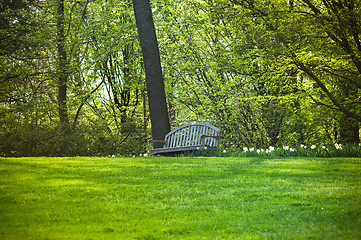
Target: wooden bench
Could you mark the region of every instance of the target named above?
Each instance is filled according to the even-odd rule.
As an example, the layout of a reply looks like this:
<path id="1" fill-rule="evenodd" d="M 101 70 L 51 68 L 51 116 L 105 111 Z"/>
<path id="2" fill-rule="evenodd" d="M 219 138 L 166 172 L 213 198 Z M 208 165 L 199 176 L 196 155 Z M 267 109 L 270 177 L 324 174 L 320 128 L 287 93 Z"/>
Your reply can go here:
<path id="1" fill-rule="evenodd" d="M 186 124 L 179 127 L 170 132 L 165 136 L 165 140 L 149 140 L 149 156 L 160 154 L 171 154 L 185 152 L 185 151 L 202 150 L 207 147 L 212 148 L 219 148 L 220 133 L 219 129 L 209 124 L 200 122 L 195 122 Z M 160 148 L 153 148 L 153 143 L 160 143 L 164 146 Z"/>

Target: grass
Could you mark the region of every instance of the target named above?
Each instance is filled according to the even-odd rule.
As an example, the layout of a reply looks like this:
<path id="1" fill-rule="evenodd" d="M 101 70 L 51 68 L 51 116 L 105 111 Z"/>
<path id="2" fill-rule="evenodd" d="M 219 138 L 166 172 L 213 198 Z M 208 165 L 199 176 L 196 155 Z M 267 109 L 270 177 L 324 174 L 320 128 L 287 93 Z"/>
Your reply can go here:
<path id="1" fill-rule="evenodd" d="M 209 158 L 203 157 L 99 158 L 75 157 L 71 158 L 42 158 L 0 158 L 0 239 L 361 239 L 361 158 L 239 158 L 225 157 Z"/>

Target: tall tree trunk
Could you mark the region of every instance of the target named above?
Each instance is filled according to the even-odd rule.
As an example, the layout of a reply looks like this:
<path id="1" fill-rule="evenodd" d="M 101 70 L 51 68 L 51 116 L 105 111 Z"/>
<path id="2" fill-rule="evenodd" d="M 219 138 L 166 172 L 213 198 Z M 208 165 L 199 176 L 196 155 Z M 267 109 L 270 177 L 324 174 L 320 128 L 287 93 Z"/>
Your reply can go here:
<path id="1" fill-rule="evenodd" d="M 346 144 L 359 144 L 359 121 L 348 116 L 344 114 L 341 114 L 338 121 L 339 123 L 340 131 L 340 135 L 339 143 Z M 340 87 L 341 93 L 339 98 L 344 102 L 347 98 L 351 98 L 355 99 L 357 98 L 358 90 L 351 85 L 346 83 L 341 83 L 339 87 Z"/>
<path id="2" fill-rule="evenodd" d="M 69 127 L 69 120 L 67 106 L 67 82 L 68 78 L 67 61 L 67 53 L 65 47 L 65 42 L 64 9 L 64 0 L 56 0 L 56 4 L 57 10 L 56 16 L 57 50 L 58 57 L 57 62 L 57 81 L 58 94 L 57 98 L 58 102 L 58 111 L 60 124 L 59 133 L 60 138 L 58 139 L 59 143 L 60 151 L 58 154 L 61 156 L 65 156 L 69 154 L 69 144 L 68 137 L 70 128 Z"/>
<path id="3" fill-rule="evenodd" d="M 67 54 L 65 48 L 65 44 L 64 21 L 64 0 L 57 0 L 57 14 L 56 18 L 57 22 L 57 41 L 58 63 L 58 70 L 57 74 L 58 80 L 58 110 L 60 123 L 64 126 L 68 126 L 69 122 L 67 108 L 67 85 L 68 73 L 66 68 L 67 64 Z"/>
<path id="4" fill-rule="evenodd" d="M 359 144 L 359 122 L 352 118 L 347 117 L 343 113 L 339 120 L 340 134 L 340 136 L 339 143 L 346 144 L 355 144 L 355 145 Z"/>
<path id="5" fill-rule="evenodd" d="M 162 74 L 160 58 L 157 39 L 149 0 L 133 0 L 133 6 L 142 50 L 145 69 L 146 77 L 146 82 L 148 98 L 153 139 L 164 140 L 165 135 L 170 131 L 170 126 L 167 106 L 163 79 Z"/>

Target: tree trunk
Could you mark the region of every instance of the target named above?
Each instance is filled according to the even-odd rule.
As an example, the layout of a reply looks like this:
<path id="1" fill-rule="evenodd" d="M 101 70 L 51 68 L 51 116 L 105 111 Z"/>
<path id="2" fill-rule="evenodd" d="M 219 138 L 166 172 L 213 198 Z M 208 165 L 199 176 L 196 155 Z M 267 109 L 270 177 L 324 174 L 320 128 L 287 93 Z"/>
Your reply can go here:
<path id="1" fill-rule="evenodd" d="M 139 37 L 143 55 L 143 58 L 146 76 L 146 82 L 151 124 L 153 139 L 160 140 L 164 140 L 165 135 L 170 131 L 170 126 L 167 106 L 163 79 L 162 74 L 160 58 L 157 39 L 149 0 L 133 0 L 133 5 Z"/>
<path id="2" fill-rule="evenodd" d="M 57 3 L 57 41 L 58 63 L 58 69 L 57 73 L 58 81 L 58 110 L 60 123 L 64 126 L 68 126 L 69 122 L 67 108 L 67 85 L 68 73 L 66 68 L 67 62 L 67 54 L 65 48 L 65 44 L 64 21 L 64 0 L 58 0 Z"/>
<path id="3" fill-rule="evenodd" d="M 339 124 L 340 131 L 340 135 L 339 143 L 344 144 L 355 144 L 355 145 L 359 144 L 359 121 L 348 116 L 342 113 L 338 120 Z M 358 90 L 351 85 L 346 83 L 341 82 L 340 87 L 341 93 L 339 97 L 343 102 L 346 102 L 347 98 L 357 99 Z"/>
<path id="4" fill-rule="evenodd" d="M 347 117 L 346 116 L 342 114 L 343 116 L 339 119 L 340 135 L 339 143 L 346 144 L 355 144 L 355 145 L 359 144 L 359 123 L 355 119 Z"/>
<path id="5" fill-rule="evenodd" d="M 58 56 L 57 61 L 57 82 L 58 94 L 57 98 L 58 102 L 58 111 L 60 124 L 59 125 L 59 137 L 58 141 L 60 149 L 59 156 L 65 156 L 69 154 L 69 144 L 68 137 L 70 128 L 69 127 L 69 120 L 67 106 L 67 82 L 68 78 L 67 61 L 67 53 L 65 47 L 65 42 L 64 9 L 64 0 L 57 0 L 56 3 L 57 10 L 56 21 L 56 30 L 57 52 Z"/>

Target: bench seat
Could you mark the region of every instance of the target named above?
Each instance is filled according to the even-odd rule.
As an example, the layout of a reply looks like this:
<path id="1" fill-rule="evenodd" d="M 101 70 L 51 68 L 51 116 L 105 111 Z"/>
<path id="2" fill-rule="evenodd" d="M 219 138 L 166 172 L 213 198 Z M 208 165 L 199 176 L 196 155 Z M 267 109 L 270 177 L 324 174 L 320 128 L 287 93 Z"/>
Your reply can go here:
<path id="1" fill-rule="evenodd" d="M 179 153 L 189 151 L 201 150 L 202 149 L 202 145 L 197 145 L 199 146 L 191 146 L 181 147 L 163 148 L 159 148 L 151 149 L 150 151 L 150 155 L 165 154 L 170 153 Z"/>

